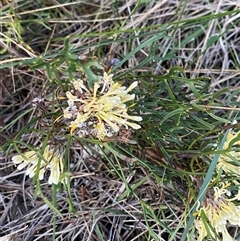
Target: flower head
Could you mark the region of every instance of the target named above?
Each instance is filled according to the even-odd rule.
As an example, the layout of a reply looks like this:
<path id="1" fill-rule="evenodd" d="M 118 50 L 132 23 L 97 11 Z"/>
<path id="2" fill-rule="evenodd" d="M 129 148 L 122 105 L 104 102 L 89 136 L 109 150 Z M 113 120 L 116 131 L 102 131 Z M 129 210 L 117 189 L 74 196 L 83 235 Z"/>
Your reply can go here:
<path id="1" fill-rule="evenodd" d="M 68 107 L 63 110 L 64 114 L 64 118 L 70 120 L 69 125 L 71 135 L 75 132 L 80 136 L 93 135 L 102 140 L 106 136 L 111 136 L 115 133 L 119 132 L 121 126 L 130 127 L 134 129 L 139 129 L 141 126 L 131 121 L 140 121 L 143 119 L 139 116 L 131 116 L 127 114 L 128 109 L 126 102 L 134 100 L 135 96 L 134 94 L 130 94 L 128 93 L 137 86 L 137 81 L 133 82 L 128 88 L 117 82 L 115 84 L 112 80 L 113 75 L 105 73 L 100 82 L 95 82 L 94 85 L 93 90 L 88 90 L 81 79 L 73 82 L 73 88 L 72 92 L 66 92 Z"/>
<path id="2" fill-rule="evenodd" d="M 57 151 L 56 151 L 49 145 L 47 145 L 44 150 L 43 154 L 41 155 L 36 151 L 29 151 L 24 153 L 20 155 L 16 155 L 12 157 L 12 161 L 16 164 L 18 164 L 17 170 L 21 170 L 27 166 L 28 166 L 26 173 L 31 178 L 35 176 L 39 166 L 39 172 L 38 177 L 40 181 L 44 178 L 44 174 L 47 169 L 50 169 L 50 175 L 48 181 L 49 184 L 57 184 L 61 181 L 61 175 L 63 172 L 63 152 Z"/>
<path id="3" fill-rule="evenodd" d="M 236 206 L 232 201 L 237 199 L 237 197 L 231 198 L 226 197 L 232 194 L 230 192 L 227 188 L 230 185 L 227 183 L 223 183 L 220 189 L 219 187 L 213 187 L 213 193 L 211 190 L 208 194 L 203 203 L 203 205 L 195 214 L 196 219 L 195 220 L 195 225 L 199 233 L 198 241 L 200 241 L 209 234 L 216 240 L 220 241 L 219 234 L 221 234 L 222 238 L 221 240 L 228 241 L 233 241 L 233 239 L 228 232 L 226 227 L 227 223 L 240 226 L 240 206 Z M 206 216 L 207 220 L 203 221 L 202 216 Z"/>
<path id="4" fill-rule="evenodd" d="M 240 137 L 240 131 L 236 133 L 237 132 L 230 131 L 228 134 L 225 142 L 223 148 L 225 150 L 229 148 L 231 149 L 225 153 L 220 155 L 217 166 L 217 170 L 221 169 L 226 172 L 231 172 L 237 174 L 235 175 L 239 175 L 240 171 L 240 166 L 235 164 L 236 162 L 234 163 L 235 160 L 240 160 L 240 149 L 239 149 L 240 145 L 240 141 L 238 137 Z M 234 147 L 238 147 L 239 150 L 232 150 Z"/>

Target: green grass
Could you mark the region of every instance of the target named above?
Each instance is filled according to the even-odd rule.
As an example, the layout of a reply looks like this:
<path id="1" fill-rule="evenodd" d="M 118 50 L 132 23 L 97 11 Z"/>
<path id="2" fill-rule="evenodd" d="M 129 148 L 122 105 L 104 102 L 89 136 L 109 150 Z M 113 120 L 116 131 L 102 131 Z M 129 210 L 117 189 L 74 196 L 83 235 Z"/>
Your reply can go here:
<path id="1" fill-rule="evenodd" d="M 240 100 L 239 75 L 238 34 L 236 30 L 239 23 L 239 8 L 232 2 L 211 3 L 210 1 L 134 1 L 98 1 L 94 3 L 79 1 L 27 1 L 3 1 L 0 5 L 1 9 L 0 18 L 1 27 L 0 36 L 0 72 L 1 76 L 0 101 L 1 148 L 0 171 L 1 198 L 0 207 L 0 236 L 8 235 L 20 240 L 157 240 L 197 240 L 198 234 L 193 224 L 193 214 L 199 201 L 202 201 L 210 181 L 216 175 L 215 168 L 220 154 L 228 152 L 222 149 L 228 131 L 232 129 L 239 131 L 239 124 L 231 125 L 234 120 L 239 121 Z M 110 63 L 113 58 L 119 59 L 119 63 L 110 70 L 114 75 L 113 80 L 127 87 L 136 80 L 140 83 L 133 91 L 136 96 L 134 103 L 130 103 L 129 114 L 143 117 L 140 130 L 119 131 L 118 136 L 102 141 L 89 137 L 83 138 L 69 134 L 69 129 L 61 118 L 66 90 L 71 91 L 71 82 L 77 78 L 87 79 L 89 89 L 110 67 Z M 41 181 L 25 176 L 23 171 L 18 171 L 10 159 L 13 155 L 40 148 L 44 149 L 49 141 L 57 148 L 65 148 L 64 159 L 66 174 L 70 182 L 66 185 L 47 185 L 47 178 Z M 240 237 L 238 229 L 231 226 L 230 230 L 236 240 Z M 32 102 L 37 96 L 44 101 L 33 107 Z M 226 181 L 238 179 L 226 175 Z"/>

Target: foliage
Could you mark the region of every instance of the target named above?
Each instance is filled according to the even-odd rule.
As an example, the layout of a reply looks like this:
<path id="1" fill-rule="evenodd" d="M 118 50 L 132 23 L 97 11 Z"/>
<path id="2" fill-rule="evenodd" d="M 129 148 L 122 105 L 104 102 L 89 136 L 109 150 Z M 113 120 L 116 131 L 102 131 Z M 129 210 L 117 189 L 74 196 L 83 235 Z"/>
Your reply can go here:
<path id="1" fill-rule="evenodd" d="M 238 210 L 239 199 L 226 200 L 224 183 L 231 183 L 230 190 L 237 198 L 239 185 L 237 181 L 238 175 L 231 170 L 227 173 L 225 167 L 229 163 L 238 169 L 239 163 L 239 90 L 238 78 L 239 58 L 236 50 L 239 38 L 234 28 L 240 23 L 237 17 L 240 10 L 235 3 L 218 3 L 218 11 L 214 11 L 216 3 L 197 1 L 132 1 L 131 5 L 122 1 L 95 1 L 99 3 L 68 1 L 38 1 L 34 2 L 26 1 L 4 1 L 0 3 L 1 11 L 0 15 L 1 25 L 0 40 L 1 102 L 0 120 L 1 132 L 0 141 L 3 157 L 0 161 L 2 210 L 6 208 L 9 201 L 17 203 L 21 212 L 9 206 L 2 214 L 0 233 L 22 240 L 40 239 L 57 240 L 60 236 L 64 240 L 198 240 L 212 236 L 218 240 L 225 234 L 217 229 L 206 214 L 198 209 L 200 204 L 204 203 L 208 197 L 216 202 L 216 198 L 210 190 L 224 189 L 221 194 L 223 199 L 233 203 L 234 211 Z M 97 90 L 101 93 L 101 88 L 95 85 L 101 82 L 103 100 L 115 84 L 124 94 L 117 108 L 111 107 L 110 111 L 127 110 L 129 115 L 117 115 L 117 128 L 109 129 L 99 138 L 91 130 L 95 128 L 99 103 L 92 105 L 91 98 Z M 89 135 L 75 134 L 78 127 L 64 120 L 64 110 L 69 107 L 68 93 L 78 96 L 79 106 L 83 111 L 82 102 L 98 108 L 87 120 Z M 27 173 L 32 179 L 24 175 L 25 171 L 17 171 L 12 161 L 20 165 L 19 170 L 31 163 Z M 75 81 L 82 81 L 85 92 L 72 87 Z M 219 162 L 224 158 L 230 162 L 219 168 Z M 238 239 L 237 227 L 228 229 Z M 139 122 L 125 124 L 126 118 Z M 101 127 L 105 126 L 106 119 L 100 119 Z M 199 221 L 198 228 L 194 226 L 194 218 Z M 111 101 L 117 99 L 118 95 L 112 95 Z M 208 227 L 199 236 L 202 227 Z M 115 123 L 110 117 L 108 124 Z M 18 191 L 13 195 L 9 190 Z M 203 206 L 201 210 L 210 210 Z M 127 91 L 130 85 L 131 93 Z"/>

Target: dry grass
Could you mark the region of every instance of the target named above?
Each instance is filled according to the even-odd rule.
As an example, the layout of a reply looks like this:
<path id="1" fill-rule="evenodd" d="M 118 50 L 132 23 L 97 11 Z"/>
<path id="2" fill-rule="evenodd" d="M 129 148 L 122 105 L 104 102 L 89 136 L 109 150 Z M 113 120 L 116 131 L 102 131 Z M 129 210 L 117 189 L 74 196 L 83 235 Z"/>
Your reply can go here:
<path id="1" fill-rule="evenodd" d="M 74 53 L 81 56 L 94 55 L 105 63 L 113 56 L 121 59 L 128 58 L 121 68 L 115 70 L 116 76 L 122 80 L 124 74 L 131 76 L 147 82 L 154 81 L 154 77 L 167 73 L 173 66 L 182 66 L 188 78 L 196 78 L 202 76 L 210 76 L 209 93 L 216 94 L 216 98 L 211 104 L 216 115 L 231 119 L 239 109 L 240 94 L 239 96 L 239 47 L 240 40 L 239 29 L 240 1 L 178 1 L 174 0 L 148 1 L 138 5 L 135 0 L 119 1 L 104 0 L 92 1 L 16 1 L 4 1 L 0 3 L 2 10 L 0 14 L 1 29 L 0 36 L 0 46 L 7 49 L 0 54 L 0 100 L 1 108 L 0 117 L 2 153 L 0 163 L 0 241 L 9 240 L 29 241 L 44 240 L 64 240 L 94 241 L 101 240 L 117 241 L 152 240 L 180 240 L 184 230 L 184 223 L 191 200 L 189 189 L 191 185 L 196 185 L 192 170 L 189 165 L 194 155 L 185 151 L 193 140 L 188 142 L 186 137 L 186 149 L 178 150 L 171 140 L 166 141 L 166 149 L 170 148 L 172 157 L 167 160 L 165 150 L 158 147 L 160 143 L 144 139 L 147 127 L 137 136 L 141 143 L 136 147 L 131 147 L 132 152 L 123 151 L 117 156 L 111 153 L 107 147 L 103 146 L 104 155 L 96 154 L 94 144 L 73 141 L 70 153 L 71 188 L 64 190 L 54 190 L 44 181 L 41 186 L 41 193 L 35 199 L 35 187 L 30 179 L 24 175 L 24 171 L 17 171 L 10 158 L 15 154 L 11 141 L 17 138 L 22 141 L 17 144 L 20 149 L 28 147 L 21 142 L 35 146 L 39 144 L 40 138 L 37 132 L 20 134 L 23 127 L 43 114 L 37 109 L 32 108 L 31 101 L 38 96 L 49 97 L 54 87 L 45 87 L 48 80 L 46 69 L 38 67 L 30 69 L 39 56 L 44 56 L 45 60 L 50 60 L 59 54 L 62 49 L 65 37 L 69 36 Z M 179 89 L 175 88 L 178 94 L 194 100 L 187 85 L 183 84 Z M 42 198 L 52 199 L 55 194 L 56 200 L 56 208 L 61 214 L 55 212 Z M 164 28 L 165 23 L 167 28 L 163 36 L 151 42 L 151 37 Z M 127 151 L 130 145 L 126 143 L 114 143 L 113 148 L 119 151 L 121 147 Z M 196 240 L 193 229 L 187 240 Z M 65 66 L 60 72 L 62 78 L 66 77 Z M 194 170 L 200 170 L 202 159 L 196 158 L 199 167 Z M 17 27 L 17 16 L 23 29 Z M 212 96 L 207 96 L 204 101 L 209 102 Z M 157 98 L 165 98 L 164 92 Z M 48 127 L 42 127 L 45 132 Z M 156 111 L 161 107 L 155 106 Z M 191 134 L 197 130 L 190 130 Z M 133 52 L 141 46 L 140 50 Z"/>

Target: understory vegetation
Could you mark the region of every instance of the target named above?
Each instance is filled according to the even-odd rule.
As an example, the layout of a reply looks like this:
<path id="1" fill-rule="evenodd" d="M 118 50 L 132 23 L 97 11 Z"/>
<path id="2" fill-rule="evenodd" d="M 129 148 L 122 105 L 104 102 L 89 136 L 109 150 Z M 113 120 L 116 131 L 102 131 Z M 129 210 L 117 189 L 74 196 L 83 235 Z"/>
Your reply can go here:
<path id="1" fill-rule="evenodd" d="M 7 240 L 31 241 L 42 240 L 117 241 L 163 241 L 240 240 L 240 208 L 240 115 L 239 53 L 240 45 L 240 1 L 160 0 L 97 0 L 93 1 L 51 0 L 36 1 L 24 0 L 2 0 L 0 4 L 0 201 L 0 241 Z"/>

